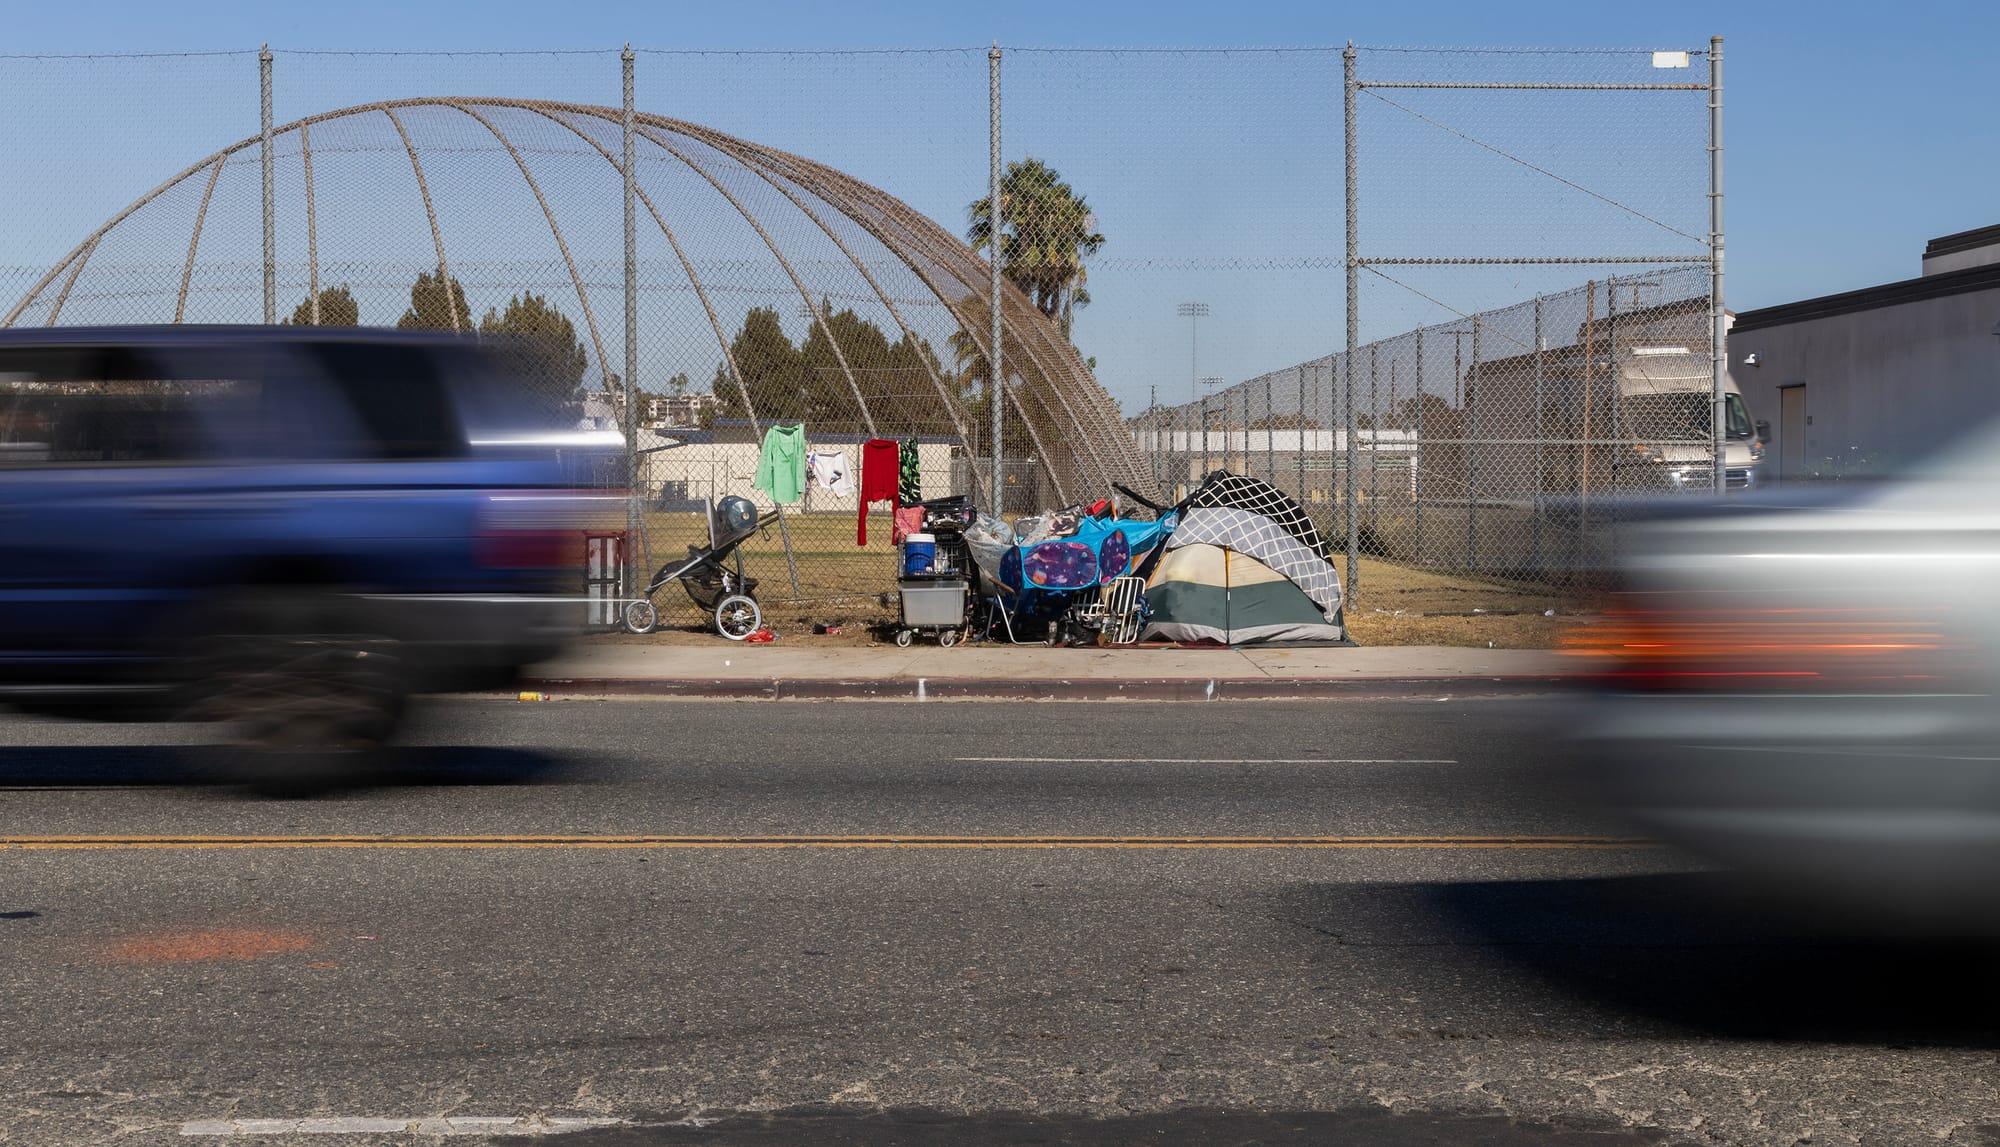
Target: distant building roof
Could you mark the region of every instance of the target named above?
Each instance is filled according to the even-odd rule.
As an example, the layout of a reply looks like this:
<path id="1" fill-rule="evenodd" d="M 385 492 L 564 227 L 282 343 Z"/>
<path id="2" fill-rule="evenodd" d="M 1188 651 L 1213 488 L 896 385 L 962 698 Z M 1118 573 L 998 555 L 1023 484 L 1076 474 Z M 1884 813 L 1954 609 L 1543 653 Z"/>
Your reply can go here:
<path id="1" fill-rule="evenodd" d="M 1740 334 L 1770 327 L 1981 291 L 2000 290 L 2000 263 L 1936 274 L 1744 312 L 1737 317 L 1731 332 Z"/>

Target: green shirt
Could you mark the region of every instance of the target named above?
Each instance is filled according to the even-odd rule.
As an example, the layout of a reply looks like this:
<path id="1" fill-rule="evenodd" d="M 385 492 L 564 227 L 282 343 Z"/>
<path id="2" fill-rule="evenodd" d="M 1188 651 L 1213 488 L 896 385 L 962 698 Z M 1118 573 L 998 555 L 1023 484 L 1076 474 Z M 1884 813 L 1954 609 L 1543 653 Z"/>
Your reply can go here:
<path id="1" fill-rule="evenodd" d="M 806 481 L 805 442 L 804 426 L 800 424 L 791 427 L 773 426 L 766 433 L 762 445 L 753 488 L 767 493 L 778 505 L 800 502 Z"/>

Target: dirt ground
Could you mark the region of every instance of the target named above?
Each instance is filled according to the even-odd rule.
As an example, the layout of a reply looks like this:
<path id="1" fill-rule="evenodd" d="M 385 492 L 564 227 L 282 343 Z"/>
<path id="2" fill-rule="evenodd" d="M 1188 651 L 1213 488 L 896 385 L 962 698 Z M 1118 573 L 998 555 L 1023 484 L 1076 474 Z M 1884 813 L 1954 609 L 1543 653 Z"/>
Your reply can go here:
<path id="1" fill-rule="evenodd" d="M 1364 557 L 1358 587 L 1345 612 L 1353 640 L 1364 645 L 1440 645 L 1505 648 L 1546 648 L 1557 644 L 1564 629 L 1587 622 L 1600 608 L 1596 595 L 1565 592 L 1542 586 L 1421 570 Z M 888 544 L 889 522 L 881 517 L 866 549 L 855 546 L 852 519 L 842 519 L 837 533 L 820 521 L 799 522 L 793 534 L 799 593 L 808 600 L 792 602 L 792 568 L 786 564 L 776 533 L 745 546 L 746 572 L 760 580 L 766 621 L 780 639 L 814 647 L 861 647 L 881 642 L 880 628 L 896 620 L 894 551 Z M 652 635 L 604 634 L 595 641 L 697 644 L 720 640 L 677 585 L 669 585 L 654 596 L 662 615 L 661 628 Z M 655 560 L 683 549 L 686 543 L 666 521 L 653 522 Z M 836 626 L 838 633 L 815 632 Z M 671 549 L 662 538 L 676 539 Z"/>

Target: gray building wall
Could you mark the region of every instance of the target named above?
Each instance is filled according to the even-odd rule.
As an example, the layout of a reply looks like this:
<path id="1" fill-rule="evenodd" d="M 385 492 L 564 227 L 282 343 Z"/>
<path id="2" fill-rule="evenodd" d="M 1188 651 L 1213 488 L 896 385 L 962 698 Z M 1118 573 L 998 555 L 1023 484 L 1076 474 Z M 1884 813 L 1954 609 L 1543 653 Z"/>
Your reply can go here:
<path id="1" fill-rule="evenodd" d="M 1781 481 L 1880 474 L 1905 466 L 2000 413 L 2000 266 L 1983 266 L 1738 315 L 1728 344 L 1732 372 L 1755 418 L 1771 422 L 1774 439 L 1765 458 Z M 1804 473 L 1783 473 L 1787 430 L 1781 418 L 1783 388 L 1805 386 Z"/>

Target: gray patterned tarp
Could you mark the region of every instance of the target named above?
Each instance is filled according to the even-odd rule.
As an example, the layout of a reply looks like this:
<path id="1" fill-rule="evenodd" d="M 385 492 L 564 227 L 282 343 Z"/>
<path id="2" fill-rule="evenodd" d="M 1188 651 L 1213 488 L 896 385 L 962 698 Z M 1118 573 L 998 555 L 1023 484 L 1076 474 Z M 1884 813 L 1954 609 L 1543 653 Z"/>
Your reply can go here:
<path id="1" fill-rule="evenodd" d="M 1251 557 L 1289 578 L 1330 619 L 1339 611 L 1343 599 L 1337 571 L 1326 559 L 1310 550 L 1288 531 L 1264 515 L 1234 508 L 1199 508 L 1187 510 L 1167 543 L 1169 550 L 1197 544 L 1216 545 Z"/>

